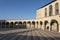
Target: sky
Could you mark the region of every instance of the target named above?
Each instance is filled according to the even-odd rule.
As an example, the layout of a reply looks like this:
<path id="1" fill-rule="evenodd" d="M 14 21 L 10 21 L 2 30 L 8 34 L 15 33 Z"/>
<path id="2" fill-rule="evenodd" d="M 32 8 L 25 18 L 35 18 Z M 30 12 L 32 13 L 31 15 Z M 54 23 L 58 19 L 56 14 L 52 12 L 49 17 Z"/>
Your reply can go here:
<path id="1" fill-rule="evenodd" d="M 46 4 L 52 1 L 53 0 L 0 0 L 0 20 L 4 20 L 13 19 L 34 19 L 36 16 L 36 9 L 37 9 Z"/>

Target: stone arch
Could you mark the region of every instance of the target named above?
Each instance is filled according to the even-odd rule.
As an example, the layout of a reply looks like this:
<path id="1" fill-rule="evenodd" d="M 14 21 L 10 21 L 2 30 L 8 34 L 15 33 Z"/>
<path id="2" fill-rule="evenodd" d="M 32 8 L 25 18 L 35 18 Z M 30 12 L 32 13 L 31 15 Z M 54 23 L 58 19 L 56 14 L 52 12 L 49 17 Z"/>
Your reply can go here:
<path id="1" fill-rule="evenodd" d="M 49 16 L 52 16 L 53 14 L 52 4 L 51 6 L 50 4 L 49 9 Z"/>
<path id="2" fill-rule="evenodd" d="M 9 28 L 9 22 L 6 22 L 6 28 Z"/>
<path id="3" fill-rule="evenodd" d="M 18 23 L 16 20 L 15 24 L 15 28 L 19 28 Z"/>
<path id="4" fill-rule="evenodd" d="M 11 22 L 10 23 L 10 28 L 13 28 L 13 24 L 15 23 Z"/>
<path id="5" fill-rule="evenodd" d="M 5 26 L 5 22 L 2 22 L 2 28 L 3 28 L 7 27 Z"/>
<path id="6" fill-rule="evenodd" d="M 24 27 L 21 28 L 26 28 L 26 21 L 24 21 L 22 26 Z"/>
<path id="7" fill-rule="evenodd" d="M 29 20 L 27 23 L 27 28 L 31 28 L 31 22 Z"/>
<path id="8" fill-rule="evenodd" d="M 22 28 L 22 22 L 20 20 L 19 24 L 19 28 Z"/>
<path id="9" fill-rule="evenodd" d="M 35 28 L 35 21 L 32 21 L 32 28 Z"/>
<path id="10" fill-rule="evenodd" d="M 56 15 L 59 14 L 59 4 L 57 2 L 55 5 L 55 13 Z"/>
<path id="11" fill-rule="evenodd" d="M 40 29 L 43 29 L 43 23 L 44 22 L 40 21 Z"/>
<path id="12" fill-rule="evenodd" d="M 44 23 L 44 29 L 49 30 L 49 22 L 46 20 Z"/>
<path id="13" fill-rule="evenodd" d="M 59 31 L 59 26 L 58 21 L 53 19 L 52 21 L 51 19 L 50 27 L 51 25 L 51 30 L 54 31 Z"/>

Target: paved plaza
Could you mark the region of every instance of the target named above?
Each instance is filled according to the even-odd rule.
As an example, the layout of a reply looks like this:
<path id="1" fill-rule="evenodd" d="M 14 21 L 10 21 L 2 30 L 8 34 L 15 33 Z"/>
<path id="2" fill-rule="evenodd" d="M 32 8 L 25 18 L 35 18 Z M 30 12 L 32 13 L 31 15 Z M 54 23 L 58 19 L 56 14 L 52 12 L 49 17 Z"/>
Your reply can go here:
<path id="1" fill-rule="evenodd" d="M 38 29 L 40 30 L 36 29 L 31 30 L 33 29 L 13 29 L 7 30 L 9 29 L 3 29 L 5 30 L 0 30 L 0 40 L 60 40 L 60 33 L 51 31 L 50 33 L 50 31 L 46 31 L 45 29 L 45 31 Z"/>

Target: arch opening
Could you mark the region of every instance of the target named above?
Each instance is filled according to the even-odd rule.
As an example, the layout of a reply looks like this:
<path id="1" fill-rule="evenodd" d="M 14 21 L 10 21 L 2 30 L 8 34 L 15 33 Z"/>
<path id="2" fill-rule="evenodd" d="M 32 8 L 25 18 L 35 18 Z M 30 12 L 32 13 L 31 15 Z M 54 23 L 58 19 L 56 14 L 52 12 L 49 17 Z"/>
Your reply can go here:
<path id="1" fill-rule="evenodd" d="M 35 21 L 32 21 L 32 28 L 35 28 Z"/>
<path id="2" fill-rule="evenodd" d="M 40 29 L 43 29 L 43 25 L 42 27 L 43 23 L 42 20 L 41 22 L 40 20 Z"/>
<path id="3" fill-rule="evenodd" d="M 10 23 L 10 28 L 13 28 L 13 22 Z"/>
<path id="4" fill-rule="evenodd" d="M 9 28 L 9 22 L 6 22 L 6 28 Z"/>
<path id="5" fill-rule="evenodd" d="M 23 27 L 21 28 L 28 28 L 26 26 L 26 22 L 23 22 L 23 26 L 22 24 Z"/>
<path id="6" fill-rule="evenodd" d="M 19 28 L 18 23 L 19 22 L 15 22 L 15 27 L 13 28 Z"/>
<path id="7" fill-rule="evenodd" d="M 27 28 L 31 28 L 31 22 L 29 20 L 27 23 Z"/>
<path id="8" fill-rule="evenodd" d="M 58 21 L 54 20 L 52 20 L 50 24 L 51 28 L 51 31 L 59 31 L 59 26 Z"/>
<path id="9" fill-rule="evenodd" d="M 2 28 L 5 28 L 5 22 L 2 22 Z"/>
<path id="10" fill-rule="evenodd" d="M 19 22 L 19 28 L 22 28 L 22 22 Z"/>
<path id="11" fill-rule="evenodd" d="M 49 23 L 50 22 L 46 21 L 44 23 L 44 28 L 45 30 L 49 30 Z"/>

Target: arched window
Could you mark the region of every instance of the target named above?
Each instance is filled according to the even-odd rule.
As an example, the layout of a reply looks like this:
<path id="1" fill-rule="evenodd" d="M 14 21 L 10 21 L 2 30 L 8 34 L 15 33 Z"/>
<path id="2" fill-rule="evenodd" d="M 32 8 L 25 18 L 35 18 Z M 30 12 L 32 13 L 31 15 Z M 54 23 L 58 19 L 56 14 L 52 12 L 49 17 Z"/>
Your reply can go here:
<path id="1" fill-rule="evenodd" d="M 56 15 L 59 14 L 59 4 L 57 2 L 55 5 L 55 13 Z"/>
<path id="2" fill-rule="evenodd" d="M 47 8 L 45 8 L 45 17 L 47 17 Z"/>
<path id="3" fill-rule="evenodd" d="M 49 16 L 52 16 L 52 11 L 53 13 L 52 6 L 53 5 L 50 5 L 49 8 Z"/>

